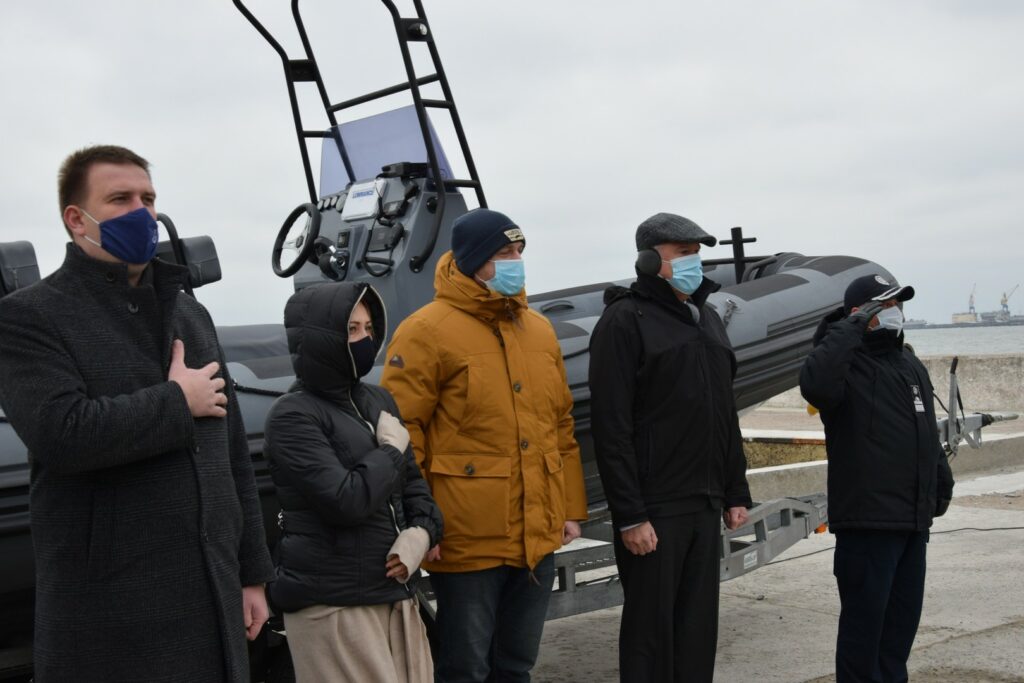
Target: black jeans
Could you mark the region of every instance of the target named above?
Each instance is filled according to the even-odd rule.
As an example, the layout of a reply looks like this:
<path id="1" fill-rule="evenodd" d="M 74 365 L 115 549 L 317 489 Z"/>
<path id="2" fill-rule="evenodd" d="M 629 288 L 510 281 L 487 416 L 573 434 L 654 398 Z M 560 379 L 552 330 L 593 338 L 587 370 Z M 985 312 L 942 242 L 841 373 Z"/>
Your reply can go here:
<path id="1" fill-rule="evenodd" d="M 834 567 L 841 603 L 836 653 L 836 683 L 901 683 L 908 680 L 907 662 L 919 623 L 923 601 L 928 531 L 836 530 Z"/>
<path id="2" fill-rule="evenodd" d="M 437 599 L 437 633 L 439 645 L 435 663 L 435 681 L 439 683 L 528 682 L 537 656 L 555 574 L 553 553 L 542 559 L 532 573 L 528 569 L 502 566 L 474 572 L 434 573 L 429 577 Z"/>
<path id="3" fill-rule="evenodd" d="M 631 683 L 711 682 L 713 678 L 717 643 L 721 529 L 721 511 L 708 508 L 698 512 L 650 520 L 658 538 L 657 551 L 643 556 L 633 555 L 622 543 L 620 534 L 615 534 L 615 554 L 624 593 L 624 599 L 619 638 L 620 681 Z"/>

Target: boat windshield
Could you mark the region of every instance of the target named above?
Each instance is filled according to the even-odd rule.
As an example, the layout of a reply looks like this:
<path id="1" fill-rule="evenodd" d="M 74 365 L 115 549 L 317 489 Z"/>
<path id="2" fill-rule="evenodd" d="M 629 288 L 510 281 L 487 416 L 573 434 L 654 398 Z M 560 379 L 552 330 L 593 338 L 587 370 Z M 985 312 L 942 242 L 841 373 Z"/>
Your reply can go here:
<path id="1" fill-rule="evenodd" d="M 353 181 L 371 180 L 377 176 L 384 165 L 401 162 L 428 162 L 427 155 L 414 106 L 410 105 L 404 107 L 338 125 L 355 177 L 350 178 L 344 167 L 335 139 L 331 136 L 325 137 L 322 144 L 319 194 L 321 198 L 343 190 Z M 449 179 L 453 178 L 451 168 L 428 114 L 428 126 L 442 178 Z"/>

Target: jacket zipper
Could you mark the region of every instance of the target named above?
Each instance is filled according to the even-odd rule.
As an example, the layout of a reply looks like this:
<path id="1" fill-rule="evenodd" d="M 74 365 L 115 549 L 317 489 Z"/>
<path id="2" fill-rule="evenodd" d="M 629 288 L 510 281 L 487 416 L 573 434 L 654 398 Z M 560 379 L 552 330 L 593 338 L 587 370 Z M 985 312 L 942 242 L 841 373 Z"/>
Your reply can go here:
<path id="1" fill-rule="evenodd" d="M 351 404 L 356 414 L 370 430 L 375 437 L 375 431 L 370 423 L 360 412 L 352 397 L 351 390 L 350 388 L 348 391 L 348 396 Z M 401 530 L 397 521 L 397 515 L 390 499 L 389 498 L 388 505 L 391 515 L 391 519 L 397 534 L 401 534 Z"/>
<path id="2" fill-rule="evenodd" d="M 701 378 L 704 386 L 709 388 L 708 395 L 708 399 L 709 415 L 713 421 L 715 413 L 714 402 L 714 396 L 710 388 L 708 381 L 708 370 L 706 364 L 706 350 L 702 344 L 700 350 L 700 364 Z M 710 484 L 711 476 L 711 458 L 707 457 L 705 463 L 705 490 L 706 494 L 710 499 L 711 493 L 711 488 Z M 708 431 L 710 439 L 714 439 L 714 427 Z M 713 453 L 714 449 L 710 443 L 707 453 Z M 698 328 L 698 337 L 702 334 Z"/>
<path id="3" fill-rule="evenodd" d="M 920 519 L 921 506 L 923 501 L 927 512 L 927 492 L 923 492 L 921 488 L 921 450 L 922 436 L 920 432 L 920 419 L 917 413 L 912 389 L 908 382 L 915 382 L 919 390 L 919 396 L 923 405 L 924 399 L 924 384 L 912 366 L 901 355 L 897 361 L 897 357 L 893 357 L 891 363 L 896 371 L 896 375 L 907 390 L 912 417 L 914 422 L 916 451 L 914 461 L 914 468 L 915 486 L 917 503 L 914 510 L 914 522 L 916 527 Z M 906 366 L 906 375 L 900 366 Z"/>
<path id="4" fill-rule="evenodd" d="M 367 427 L 371 433 L 375 436 L 376 434 L 375 428 L 373 426 L 360 412 L 352 397 L 351 388 L 348 388 L 347 392 L 350 403 L 354 411 L 359 418 Z"/>
<path id="5" fill-rule="evenodd" d="M 390 500 L 389 499 L 388 504 L 389 510 L 391 514 L 391 519 L 395 529 L 398 536 L 401 532 L 398 525 L 396 512 Z M 408 583 L 408 578 L 405 583 L 402 584 L 408 595 L 413 595 L 412 591 Z M 411 573 L 410 576 L 411 579 Z"/>
<path id="6" fill-rule="evenodd" d="M 369 421 L 362 415 L 353 399 L 351 392 L 351 388 L 348 388 L 348 394 L 349 400 L 355 413 L 367 426 L 371 433 L 375 435 L 375 431 Z M 391 520 L 396 533 L 396 537 L 401 534 L 401 530 L 398 524 L 396 511 L 389 497 L 388 506 Z M 412 596 L 412 592 L 407 582 L 403 586 L 408 594 Z"/>

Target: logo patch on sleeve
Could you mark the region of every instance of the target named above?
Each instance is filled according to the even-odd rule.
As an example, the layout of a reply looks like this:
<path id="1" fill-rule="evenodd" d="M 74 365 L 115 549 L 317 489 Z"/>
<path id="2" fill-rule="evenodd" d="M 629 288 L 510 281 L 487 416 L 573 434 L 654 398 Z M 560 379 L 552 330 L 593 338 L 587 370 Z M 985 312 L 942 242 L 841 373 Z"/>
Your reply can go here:
<path id="1" fill-rule="evenodd" d="M 388 362 L 389 366 L 400 368 L 404 368 L 405 366 L 403 358 L 398 354 L 394 354 Z"/>
<path id="2" fill-rule="evenodd" d="M 925 406 L 923 402 L 921 391 L 917 385 L 911 385 L 911 387 L 915 411 L 919 413 L 925 413 Z"/>

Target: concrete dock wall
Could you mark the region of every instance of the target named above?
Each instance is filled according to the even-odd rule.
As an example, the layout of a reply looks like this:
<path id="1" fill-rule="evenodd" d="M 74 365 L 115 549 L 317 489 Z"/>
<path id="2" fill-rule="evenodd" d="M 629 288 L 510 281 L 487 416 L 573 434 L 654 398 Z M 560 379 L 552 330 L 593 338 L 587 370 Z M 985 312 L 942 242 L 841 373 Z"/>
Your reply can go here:
<path id="1" fill-rule="evenodd" d="M 986 412 L 997 411 L 1024 411 L 1024 353 L 980 356 L 961 356 L 957 370 L 957 377 L 965 410 Z M 947 402 L 949 382 L 949 370 L 953 357 L 949 356 L 922 357 L 922 359 L 929 372 L 936 391 L 943 402 Z"/>
<path id="2" fill-rule="evenodd" d="M 827 460 L 811 460 L 814 456 L 823 451 L 823 445 L 816 447 L 809 444 L 789 446 L 789 464 L 749 469 L 747 475 L 753 500 L 763 501 L 775 498 L 810 494 L 826 490 Z M 996 437 L 983 441 L 982 448 L 975 450 L 962 443 L 956 458 L 950 462 L 956 480 L 983 472 L 995 472 L 1007 470 L 1019 470 L 1024 464 L 1024 435 L 1016 434 Z"/>
<path id="3" fill-rule="evenodd" d="M 998 411 L 1009 411 L 1024 412 L 1024 349 L 1021 354 L 972 355 L 961 355 L 957 371 L 957 376 L 965 410 L 985 412 Z M 949 371 L 953 356 L 921 357 L 930 375 L 937 394 L 944 404 L 948 400 Z M 764 405 L 768 407 L 797 408 L 807 406 L 797 387 L 770 399 Z M 942 410 L 936 406 L 938 413 Z"/>
<path id="4" fill-rule="evenodd" d="M 827 467 L 823 433 L 817 419 L 811 420 L 812 430 L 803 411 L 807 404 L 796 388 L 768 400 L 755 414 L 771 417 L 755 421 L 768 429 L 744 428 L 744 447 L 748 461 L 748 478 L 756 500 L 823 491 Z M 1024 354 L 960 356 L 957 375 L 965 410 L 969 412 L 1018 412 L 1022 416 L 1016 421 L 991 427 L 983 431 L 983 447 L 976 451 L 961 443 L 959 456 L 951 462 L 956 475 L 1005 467 L 1020 467 L 1024 462 Z M 944 403 L 948 403 L 949 371 L 953 356 L 934 356 L 921 359 L 928 370 L 937 394 Z M 936 403 L 936 415 L 944 417 L 944 411 Z"/>

